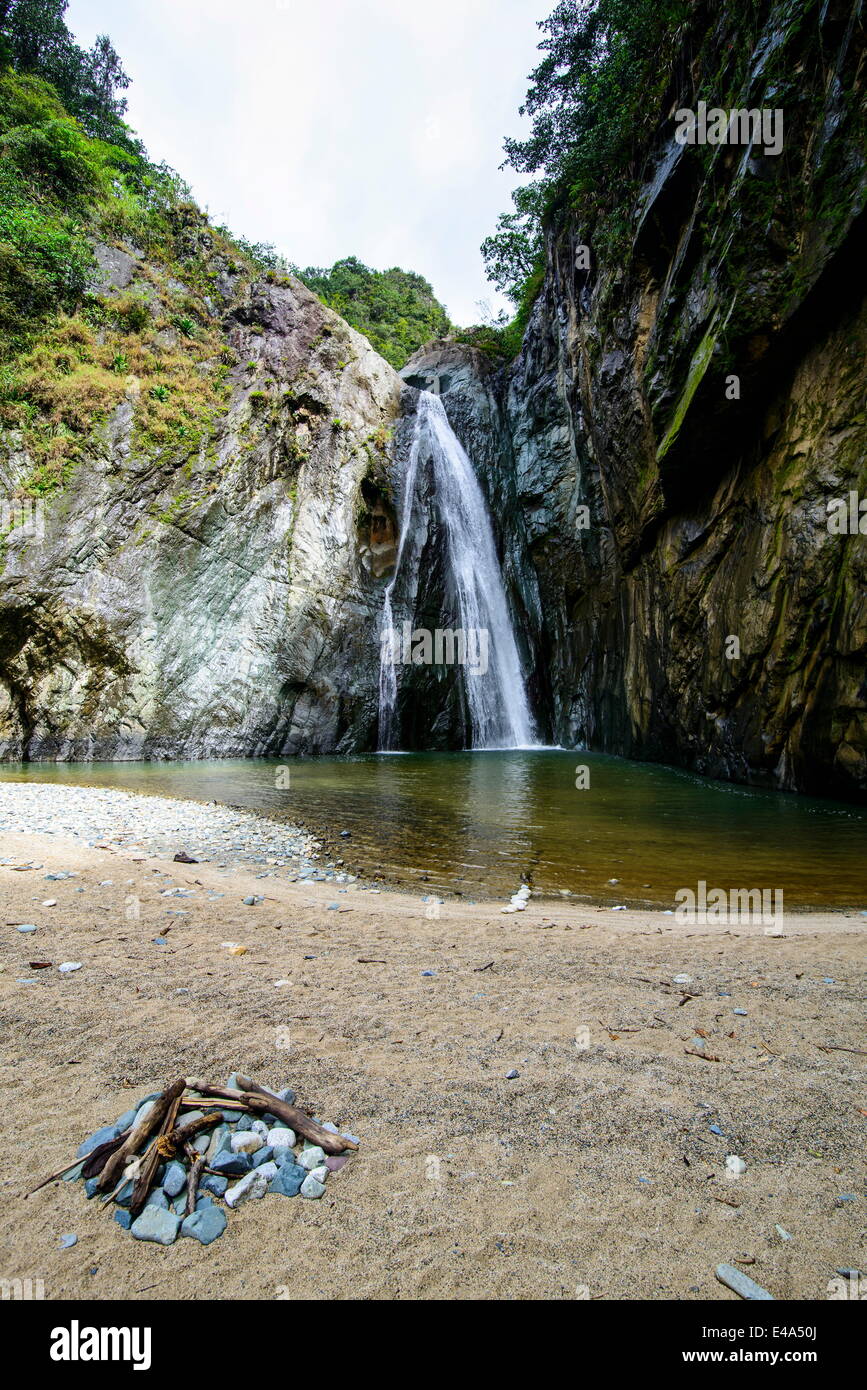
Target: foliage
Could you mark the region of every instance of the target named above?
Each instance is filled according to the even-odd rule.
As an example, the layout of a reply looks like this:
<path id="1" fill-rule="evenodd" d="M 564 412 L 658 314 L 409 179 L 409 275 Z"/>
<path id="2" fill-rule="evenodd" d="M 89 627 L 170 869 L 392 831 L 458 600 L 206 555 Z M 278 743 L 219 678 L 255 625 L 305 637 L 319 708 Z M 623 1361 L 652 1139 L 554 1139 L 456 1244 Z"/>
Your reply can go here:
<path id="1" fill-rule="evenodd" d="M 90 51 L 85 51 L 76 44 L 64 21 L 68 0 L 0 0 L 0 63 L 5 62 L 21 73 L 34 74 L 50 82 L 58 93 L 67 112 L 79 121 L 89 135 L 119 143 L 133 145 L 123 121 L 127 103 L 120 94 L 129 86 L 129 79 L 107 35 L 99 36 Z"/>
<path id="2" fill-rule="evenodd" d="M 384 271 L 371 270 L 353 256 L 336 263 L 331 269 L 309 268 L 297 271 L 298 277 L 330 307 L 366 337 L 380 354 L 399 370 L 424 343 L 448 333 L 451 327 L 447 312 L 436 299 L 429 283 L 421 275 L 395 268 Z"/>
<path id="3" fill-rule="evenodd" d="M 560 0 L 551 15 L 541 23 L 543 60 L 530 75 L 530 87 L 520 114 L 532 117 L 531 133 L 526 140 L 506 139 L 506 163 L 521 174 L 536 175 L 535 181 L 518 189 L 513 196 L 515 210 L 500 216 L 497 232 L 481 246 L 489 278 L 521 308 L 512 330 L 513 338 L 520 320 L 528 318 L 527 295 L 541 286 L 542 228 L 559 207 L 582 205 L 593 215 L 622 193 L 622 181 L 636 178 L 648 135 L 658 118 L 659 103 L 669 78 L 675 35 L 691 10 L 686 0 Z"/>

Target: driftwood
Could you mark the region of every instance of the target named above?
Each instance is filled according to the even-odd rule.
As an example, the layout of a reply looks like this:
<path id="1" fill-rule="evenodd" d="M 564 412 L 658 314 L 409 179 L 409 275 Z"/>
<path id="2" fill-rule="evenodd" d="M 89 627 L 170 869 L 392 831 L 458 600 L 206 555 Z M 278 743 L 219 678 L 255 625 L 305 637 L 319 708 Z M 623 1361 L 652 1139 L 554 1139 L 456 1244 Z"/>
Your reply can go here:
<path id="1" fill-rule="evenodd" d="M 355 1143 L 325 1129 L 297 1108 L 289 1105 L 245 1077 L 239 1079 L 247 1089 L 237 1090 L 226 1087 L 209 1086 L 203 1081 L 192 1079 L 188 1080 L 189 1087 L 207 1096 L 238 1102 L 246 1109 L 257 1114 L 271 1113 L 309 1141 L 319 1145 L 326 1154 L 336 1155 L 358 1148 Z"/>
<path id="2" fill-rule="evenodd" d="M 129 1129 L 117 1138 L 99 1146 L 83 1159 L 77 1158 L 41 1181 L 38 1185 L 23 1195 L 25 1199 L 53 1181 L 62 1178 L 65 1174 L 70 1172 L 81 1163 L 82 1167 L 82 1177 L 86 1179 L 93 1176 L 101 1170 L 108 1157 L 119 1147 L 129 1133 Z"/>
<path id="3" fill-rule="evenodd" d="M 104 1167 L 98 1183 L 98 1190 L 104 1192 L 113 1187 L 128 1161 L 138 1154 L 143 1145 L 161 1126 L 168 1110 L 182 1096 L 186 1083 L 182 1077 L 165 1089 L 155 1102 L 150 1112 L 137 1124 L 133 1126 L 127 1138 L 110 1158 Z"/>
<path id="4" fill-rule="evenodd" d="M 188 1182 L 186 1209 L 187 1216 L 194 1213 L 196 1208 L 196 1202 L 200 1178 L 206 1164 L 205 1155 L 198 1155 L 192 1150 L 190 1154 L 191 1165 Z"/>
<path id="5" fill-rule="evenodd" d="M 128 1128 L 121 1135 L 98 1146 L 86 1157 L 82 1171 L 82 1178 L 88 1179 L 100 1173 L 111 1156 L 123 1144 L 131 1132 Z"/>
<path id="6" fill-rule="evenodd" d="M 145 1204 L 161 1160 L 169 1156 L 172 1149 L 171 1136 L 174 1130 L 185 1082 L 181 1081 L 169 1089 L 176 1092 L 172 1097 L 165 1112 L 159 1134 L 152 1144 L 135 1180 L 129 1211 L 133 1218 L 139 1215 Z"/>
<path id="7" fill-rule="evenodd" d="M 216 1126 L 220 1121 L 220 1113 L 213 1113 L 204 1115 L 195 1119 L 190 1119 L 174 1128 L 169 1137 L 169 1143 L 175 1148 L 186 1147 L 198 1133 Z"/>
<path id="8" fill-rule="evenodd" d="M 36 1192 L 40 1190 L 49 1183 L 63 1177 L 66 1173 L 70 1172 L 81 1163 L 81 1159 L 76 1158 L 73 1162 L 67 1164 L 63 1167 L 50 1175 L 43 1180 L 35 1187 L 23 1195 L 25 1199 Z"/>

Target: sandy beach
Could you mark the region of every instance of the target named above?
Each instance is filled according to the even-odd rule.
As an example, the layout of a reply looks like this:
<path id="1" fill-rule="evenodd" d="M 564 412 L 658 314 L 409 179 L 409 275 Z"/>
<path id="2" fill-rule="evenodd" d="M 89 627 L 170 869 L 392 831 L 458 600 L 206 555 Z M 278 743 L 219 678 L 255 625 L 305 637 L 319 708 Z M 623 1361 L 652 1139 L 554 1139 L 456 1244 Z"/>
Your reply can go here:
<path id="1" fill-rule="evenodd" d="M 736 1299 L 713 1275 L 722 1260 L 740 1267 L 779 1299 L 826 1300 L 837 1269 L 867 1266 L 867 1096 L 863 1022 L 865 917 L 855 912 L 788 916 L 780 937 L 756 927 L 683 926 L 662 912 L 621 912 L 532 898 L 525 912 L 504 916 L 501 903 L 432 902 L 347 881 L 298 879 L 298 862 L 315 863 L 315 846 L 300 834 L 281 864 L 279 848 L 254 862 L 207 835 L 226 809 L 174 802 L 158 842 L 137 823 L 142 799 L 89 791 L 94 813 L 81 839 L 65 823 L 59 788 L 42 788 L 40 818 L 34 818 L 33 787 L 0 786 L 3 835 L 0 1012 L 4 1054 L 1 1277 L 43 1279 L 46 1299 Z M 360 1149 L 315 1202 L 268 1197 L 232 1212 L 225 1235 L 208 1249 L 186 1238 L 167 1248 L 134 1241 L 74 1183 L 55 1182 L 25 1200 L 22 1194 L 74 1156 L 81 1139 L 147 1094 L 186 1074 L 223 1082 L 235 1068 L 274 1088 L 291 1085 L 311 1112 L 359 1135 Z M 210 862 L 175 864 L 170 850 L 206 851 Z M 742 1156 L 745 1174 L 727 1177 L 725 1159 Z M 65 1232 L 79 1237 L 72 1249 L 58 1248 Z"/>

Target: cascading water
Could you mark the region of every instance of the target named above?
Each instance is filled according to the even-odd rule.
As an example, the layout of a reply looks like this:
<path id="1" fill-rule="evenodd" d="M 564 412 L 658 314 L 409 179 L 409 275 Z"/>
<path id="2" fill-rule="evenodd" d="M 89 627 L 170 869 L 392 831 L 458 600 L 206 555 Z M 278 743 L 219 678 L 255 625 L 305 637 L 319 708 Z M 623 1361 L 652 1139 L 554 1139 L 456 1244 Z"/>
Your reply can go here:
<path id="1" fill-rule="evenodd" d="M 536 741 L 486 503 L 468 457 L 452 429 L 439 396 L 421 391 L 405 481 L 400 535 L 394 572 L 384 594 L 379 692 L 379 745 L 382 752 L 394 748 L 394 718 L 397 700 L 397 671 L 389 641 L 393 628 L 392 597 L 411 529 L 421 457 L 429 457 L 433 475 L 434 496 L 445 538 L 447 574 L 463 635 L 484 635 L 486 663 L 465 666 L 463 675 L 471 726 L 472 748 L 483 749 L 534 746 Z"/>

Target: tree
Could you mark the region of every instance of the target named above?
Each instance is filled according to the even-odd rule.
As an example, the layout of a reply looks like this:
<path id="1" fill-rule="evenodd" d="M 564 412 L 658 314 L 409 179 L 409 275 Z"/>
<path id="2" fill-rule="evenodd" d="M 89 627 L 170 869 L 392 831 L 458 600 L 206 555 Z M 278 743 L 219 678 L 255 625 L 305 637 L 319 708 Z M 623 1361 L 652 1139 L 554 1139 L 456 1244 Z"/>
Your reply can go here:
<path id="1" fill-rule="evenodd" d="M 129 145 L 122 119 L 127 109 L 126 99 L 118 95 L 129 86 L 130 81 L 109 38 L 102 34 L 88 53 L 76 43 L 65 23 L 67 0 L 0 0 L 0 60 L 20 72 L 35 74 L 54 84 L 69 113 L 79 119 L 89 135 Z"/>
<path id="2" fill-rule="evenodd" d="M 667 54 L 677 27 L 690 12 L 689 0 L 560 0 L 547 20 L 541 21 L 543 60 L 530 75 L 530 87 L 520 113 L 533 119 L 527 140 L 505 140 L 506 164 L 523 174 L 537 175 L 534 182 L 513 194 L 516 211 L 500 215 L 497 232 L 482 244 L 489 279 L 519 306 L 519 317 L 529 315 L 530 298 L 541 282 L 542 227 L 559 203 L 574 204 L 589 193 L 598 206 L 610 198 L 619 178 L 636 176 L 635 158 L 658 114 L 658 102 L 670 68 Z"/>
<path id="3" fill-rule="evenodd" d="M 397 268 L 381 271 L 371 269 L 354 257 L 347 257 L 328 269 L 313 267 L 296 271 L 297 276 L 331 308 L 367 337 L 376 350 L 398 369 L 425 343 L 450 331 L 451 327 L 447 312 L 437 300 L 430 284 L 421 275 Z"/>
<path id="4" fill-rule="evenodd" d="M 540 197 L 542 190 L 540 185 L 530 185 L 513 192 L 514 212 L 501 214 L 498 220 L 498 230 L 482 244 L 481 250 L 489 280 L 515 303 L 520 303 L 525 285 L 536 274 L 543 252 L 542 241 Z"/>

